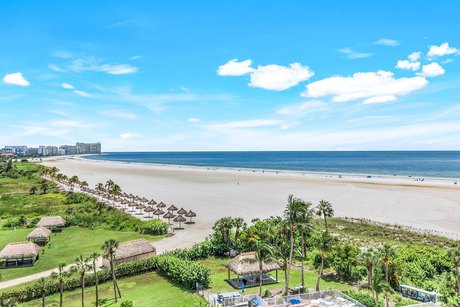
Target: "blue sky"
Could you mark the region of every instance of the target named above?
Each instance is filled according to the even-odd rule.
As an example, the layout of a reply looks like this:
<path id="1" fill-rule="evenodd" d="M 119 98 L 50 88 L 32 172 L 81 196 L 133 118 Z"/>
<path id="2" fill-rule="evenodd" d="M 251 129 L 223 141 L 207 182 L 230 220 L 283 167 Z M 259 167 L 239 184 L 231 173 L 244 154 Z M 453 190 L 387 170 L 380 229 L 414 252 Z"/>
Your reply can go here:
<path id="1" fill-rule="evenodd" d="M 2 1 L 0 12 L 0 132 L 0 146 L 16 144 L 69 144 L 79 141 L 102 141 L 104 151 L 227 150 L 460 150 L 460 132 L 460 3 L 456 1 L 424 1 L 416 5 L 410 1 L 363 2 L 359 1 L 266 1 L 135 1 L 73 1 Z"/>

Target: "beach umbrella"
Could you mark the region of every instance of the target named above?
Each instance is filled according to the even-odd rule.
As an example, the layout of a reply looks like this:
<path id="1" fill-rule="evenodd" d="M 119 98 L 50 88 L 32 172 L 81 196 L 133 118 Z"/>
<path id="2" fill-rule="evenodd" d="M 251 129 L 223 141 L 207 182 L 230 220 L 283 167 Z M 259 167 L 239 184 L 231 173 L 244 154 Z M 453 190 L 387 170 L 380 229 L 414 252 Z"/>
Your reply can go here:
<path id="1" fill-rule="evenodd" d="M 166 210 L 173 212 L 178 210 L 178 208 L 173 205 L 172 205 Z"/>
<path id="2" fill-rule="evenodd" d="M 128 205 L 129 201 L 124 199 L 124 200 L 121 201 L 121 203 L 124 207 L 125 210 L 127 207 L 127 203 Z"/>
<path id="3" fill-rule="evenodd" d="M 157 208 L 165 208 L 166 206 L 167 205 L 162 202 L 161 201 L 158 205 L 157 203 Z"/>
<path id="4" fill-rule="evenodd" d="M 187 221 L 188 224 L 193 224 L 194 222 L 192 220 L 193 217 L 196 217 L 196 215 L 191 209 L 189 212 L 184 215 L 190 219 L 188 223 Z"/>
<path id="5" fill-rule="evenodd" d="M 168 219 L 168 224 L 172 224 L 170 222 L 170 219 L 175 217 L 176 216 L 172 213 L 170 212 L 172 211 L 169 211 L 162 217 Z"/>
<path id="6" fill-rule="evenodd" d="M 153 212 L 153 214 L 158 216 L 158 220 L 160 217 L 160 215 L 164 214 L 164 211 L 159 208 L 157 209 Z"/>
<path id="7" fill-rule="evenodd" d="M 184 209 L 182 208 L 178 210 L 177 213 L 177 214 L 182 215 L 187 214 L 187 211 Z"/>
<path id="8" fill-rule="evenodd" d="M 132 209 L 127 212 L 134 212 L 134 207 L 138 206 L 133 202 L 131 202 L 127 205 Z"/>
<path id="9" fill-rule="evenodd" d="M 146 206 L 141 204 L 141 205 L 136 206 L 136 210 L 137 209 L 139 210 L 138 214 L 137 212 L 136 215 L 143 215 L 142 210 L 146 208 Z"/>
<path id="10" fill-rule="evenodd" d="M 179 224 L 179 228 L 175 228 L 178 229 L 184 229 L 182 228 L 181 227 L 181 223 L 186 221 L 186 217 L 185 219 L 182 215 L 179 215 L 172 221 L 180 223 Z"/>
<path id="11" fill-rule="evenodd" d="M 147 218 L 151 218 L 151 213 L 155 211 L 152 207 L 148 206 L 143 210 L 148 213 L 148 214 Z"/>
<path id="12" fill-rule="evenodd" d="M 149 201 L 149 200 L 144 197 L 142 197 L 141 201 L 145 203 Z"/>
<path id="13" fill-rule="evenodd" d="M 151 200 L 147 203 L 152 206 L 157 205 L 156 201 L 152 199 L 153 200 Z"/>

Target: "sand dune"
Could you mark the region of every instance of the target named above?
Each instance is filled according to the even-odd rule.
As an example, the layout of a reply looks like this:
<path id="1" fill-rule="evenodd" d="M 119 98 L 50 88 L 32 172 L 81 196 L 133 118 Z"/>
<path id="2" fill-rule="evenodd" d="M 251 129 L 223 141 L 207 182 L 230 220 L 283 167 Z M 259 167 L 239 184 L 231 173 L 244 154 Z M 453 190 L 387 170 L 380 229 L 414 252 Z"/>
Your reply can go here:
<path id="1" fill-rule="evenodd" d="M 76 175 L 93 186 L 97 183 L 112 179 L 121 186 L 124 191 L 178 206 L 194 210 L 198 215 L 197 223 L 181 233 L 173 240 L 166 240 L 164 249 L 169 249 L 181 240 L 180 246 L 188 246 L 203 239 L 211 230 L 212 225 L 218 218 L 226 216 L 243 217 L 247 220 L 258 217 L 262 218 L 282 214 L 289 193 L 316 204 L 320 199 L 326 199 L 332 203 L 338 216 L 345 216 L 370 219 L 383 222 L 395 223 L 439 232 L 444 235 L 456 238 L 460 232 L 460 187 L 453 184 L 453 180 L 427 180 L 420 182 L 410 178 L 374 177 L 370 179 L 362 176 L 327 176 L 323 174 L 308 174 L 302 173 L 205 168 L 86 160 L 78 158 L 68 158 L 60 160 L 45 160 L 45 165 L 58 167 L 65 175 Z"/>

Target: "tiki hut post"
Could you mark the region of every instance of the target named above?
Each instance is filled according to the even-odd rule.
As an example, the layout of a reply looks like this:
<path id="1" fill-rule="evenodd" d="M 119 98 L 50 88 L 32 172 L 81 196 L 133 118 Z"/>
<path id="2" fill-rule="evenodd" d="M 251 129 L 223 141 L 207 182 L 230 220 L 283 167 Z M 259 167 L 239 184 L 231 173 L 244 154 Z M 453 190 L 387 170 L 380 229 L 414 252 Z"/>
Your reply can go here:
<path id="1" fill-rule="evenodd" d="M 169 211 L 162 217 L 168 219 L 168 224 L 171 225 L 170 220 L 170 219 L 175 217 L 175 215 L 170 212 L 172 211 Z"/>
<path id="2" fill-rule="evenodd" d="M 181 223 L 187 220 L 181 215 L 179 215 L 172 221 L 180 223 L 179 224 L 179 228 L 176 229 L 184 229 L 181 227 Z"/>

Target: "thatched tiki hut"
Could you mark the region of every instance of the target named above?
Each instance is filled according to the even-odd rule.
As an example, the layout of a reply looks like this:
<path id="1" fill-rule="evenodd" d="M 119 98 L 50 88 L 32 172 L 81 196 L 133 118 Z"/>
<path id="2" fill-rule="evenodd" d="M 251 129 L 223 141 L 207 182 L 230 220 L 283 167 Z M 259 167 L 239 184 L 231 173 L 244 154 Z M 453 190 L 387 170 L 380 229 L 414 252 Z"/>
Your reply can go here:
<path id="1" fill-rule="evenodd" d="M 36 225 L 36 227 L 45 227 L 49 229 L 53 232 L 61 232 L 64 228 L 66 224 L 66 223 L 65 219 L 60 216 L 45 216 L 40 219 L 40 220 Z"/>
<path id="2" fill-rule="evenodd" d="M 116 250 L 113 262 L 114 266 L 115 266 L 121 263 L 137 260 L 148 258 L 156 255 L 156 250 L 147 240 L 143 239 L 138 239 L 136 240 L 128 241 L 120 243 Z M 110 265 L 109 259 L 103 258 L 103 267 L 109 267 Z"/>
<path id="3" fill-rule="evenodd" d="M 26 238 L 29 241 L 31 241 L 39 245 L 46 245 L 50 239 L 52 232 L 48 229 L 44 227 L 37 227 L 31 232 L 30 232 Z"/>
<path id="4" fill-rule="evenodd" d="M 18 242 L 14 243 L 10 243 L 6 246 L 0 252 L 0 267 L 3 268 L 23 266 L 33 266 L 39 259 L 40 247 L 36 244 L 32 242 Z"/>
<path id="5" fill-rule="evenodd" d="M 244 280 L 245 284 L 245 287 L 258 286 L 260 277 L 259 263 L 255 259 L 255 252 L 246 252 L 240 254 L 230 261 L 226 266 L 228 269 L 228 277 L 227 281 L 235 288 L 241 288 L 241 284 Z M 272 261 L 272 262 L 263 263 L 262 267 L 263 269 L 263 273 L 267 273 L 271 271 L 276 271 L 276 279 L 273 279 L 269 274 L 264 274 L 262 282 L 264 284 L 270 284 L 278 282 L 278 270 L 280 267 L 276 262 Z M 234 272 L 237 276 L 237 278 L 230 279 L 230 271 Z"/>
<path id="6" fill-rule="evenodd" d="M 196 213 L 195 213 L 191 210 L 185 214 L 186 215 L 184 216 L 189 218 L 189 221 L 185 223 L 188 224 L 192 224 L 196 223 L 192 221 L 192 218 L 196 217 Z"/>

